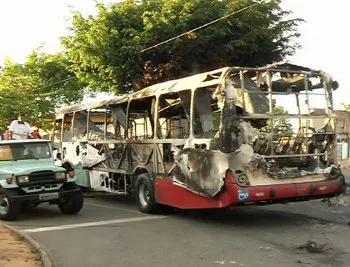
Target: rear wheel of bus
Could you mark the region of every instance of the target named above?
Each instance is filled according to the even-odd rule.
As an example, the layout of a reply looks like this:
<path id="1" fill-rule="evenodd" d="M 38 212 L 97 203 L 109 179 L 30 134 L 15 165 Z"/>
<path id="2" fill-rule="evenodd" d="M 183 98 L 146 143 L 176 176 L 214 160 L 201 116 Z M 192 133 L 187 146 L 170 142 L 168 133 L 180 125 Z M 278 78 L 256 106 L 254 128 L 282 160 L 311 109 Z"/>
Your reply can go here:
<path id="1" fill-rule="evenodd" d="M 144 213 L 153 213 L 158 210 L 157 209 L 157 204 L 155 201 L 154 187 L 150 175 L 147 173 L 142 173 L 138 175 L 135 188 L 135 194 L 136 202 L 140 211 Z"/>

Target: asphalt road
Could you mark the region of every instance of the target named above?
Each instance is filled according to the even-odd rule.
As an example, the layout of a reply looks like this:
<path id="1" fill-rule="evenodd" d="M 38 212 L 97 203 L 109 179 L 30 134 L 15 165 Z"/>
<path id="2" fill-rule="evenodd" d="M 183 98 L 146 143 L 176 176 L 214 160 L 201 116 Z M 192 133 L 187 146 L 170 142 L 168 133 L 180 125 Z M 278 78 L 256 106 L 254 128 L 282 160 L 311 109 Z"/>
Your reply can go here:
<path id="1" fill-rule="evenodd" d="M 78 215 L 70 216 L 61 214 L 56 206 L 42 205 L 23 214 L 18 221 L 9 223 L 14 227 L 26 232 L 42 245 L 49 255 L 55 267 L 138 266 L 166 267 L 209 266 L 267 266 L 271 267 L 290 266 L 350 266 L 350 233 L 349 229 L 350 209 L 348 195 L 341 199 L 332 199 L 333 206 L 319 200 L 300 203 L 278 204 L 270 206 L 233 208 L 228 210 L 186 211 L 160 215 L 146 215 L 139 212 L 133 201 L 125 197 L 95 195 L 85 197 L 85 206 Z M 316 252 L 310 252 L 305 247 L 306 241 L 314 241 L 320 250 Z"/>

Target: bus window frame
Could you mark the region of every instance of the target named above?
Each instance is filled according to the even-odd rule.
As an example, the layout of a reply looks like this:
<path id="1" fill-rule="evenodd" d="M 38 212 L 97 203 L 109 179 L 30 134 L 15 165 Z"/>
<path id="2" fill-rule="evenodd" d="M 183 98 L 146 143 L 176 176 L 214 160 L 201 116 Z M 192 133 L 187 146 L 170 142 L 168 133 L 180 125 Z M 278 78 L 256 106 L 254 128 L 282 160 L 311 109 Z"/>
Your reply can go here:
<path id="1" fill-rule="evenodd" d="M 193 89 L 184 89 L 184 90 L 172 92 L 168 92 L 157 95 L 157 100 L 154 108 L 155 112 L 154 111 L 155 115 L 154 122 L 155 120 L 154 127 L 154 131 L 156 138 L 157 139 L 166 141 L 174 139 L 178 139 L 185 140 L 191 138 L 192 134 L 191 128 L 192 124 L 192 106 L 193 100 L 192 102 Z M 167 96 L 165 95 L 170 95 L 173 93 L 177 93 L 179 98 L 181 99 L 179 95 L 179 92 L 184 92 L 187 91 L 190 93 L 190 107 L 188 119 L 188 135 L 184 138 L 185 137 L 179 138 L 168 138 L 164 137 L 160 138 L 157 133 L 159 128 L 160 132 L 161 130 L 160 115 L 159 117 L 161 107 L 159 106 L 161 98 Z M 186 110 L 183 108 L 184 109 L 184 113 L 186 114 Z M 167 120 L 167 118 L 164 119 Z"/>

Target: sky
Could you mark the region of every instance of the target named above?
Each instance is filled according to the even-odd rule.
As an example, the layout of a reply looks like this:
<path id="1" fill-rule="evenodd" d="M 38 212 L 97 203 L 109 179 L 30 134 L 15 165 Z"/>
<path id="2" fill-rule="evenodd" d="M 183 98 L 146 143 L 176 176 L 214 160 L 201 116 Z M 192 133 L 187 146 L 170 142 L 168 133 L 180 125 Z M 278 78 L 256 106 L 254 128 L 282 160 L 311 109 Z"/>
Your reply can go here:
<path id="1" fill-rule="evenodd" d="M 339 82 L 340 86 L 334 93 L 336 109 L 340 107 L 341 102 L 350 103 L 350 96 L 348 92 L 350 85 L 350 78 L 346 67 L 350 62 L 350 55 L 349 50 L 350 44 L 347 27 L 350 23 L 350 16 L 348 12 L 346 0 L 282 0 L 282 7 L 293 12 L 293 17 L 303 18 L 305 22 L 300 25 L 299 31 L 303 36 L 298 40 L 302 47 L 294 56 L 287 58 L 292 63 L 297 64 L 328 72 Z M 67 36 L 72 10 L 78 10 L 85 15 L 96 14 L 95 0 L 0 0 L 0 65 L 3 65 L 4 58 L 8 57 L 15 62 L 24 63 L 28 54 L 38 47 L 43 46 L 43 51 L 49 53 L 56 53 L 60 48 L 59 36 Z M 99 0 L 107 4 L 118 1 L 106 0 Z"/>

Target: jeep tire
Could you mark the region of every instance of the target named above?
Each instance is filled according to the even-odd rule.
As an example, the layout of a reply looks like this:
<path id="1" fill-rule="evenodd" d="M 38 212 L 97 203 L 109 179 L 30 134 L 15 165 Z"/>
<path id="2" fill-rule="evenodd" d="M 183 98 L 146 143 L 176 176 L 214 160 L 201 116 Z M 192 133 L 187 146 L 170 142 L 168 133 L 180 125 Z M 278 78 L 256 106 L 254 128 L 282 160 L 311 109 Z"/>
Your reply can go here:
<path id="1" fill-rule="evenodd" d="M 18 194 L 16 191 L 7 189 L 0 188 L 0 219 L 6 221 L 11 221 L 16 220 L 19 215 L 21 210 L 21 206 L 19 202 L 14 200 L 16 199 L 15 198 Z"/>
<path id="2" fill-rule="evenodd" d="M 68 197 L 65 197 L 59 204 L 58 202 L 58 206 L 61 212 L 65 214 L 76 214 L 82 209 L 84 201 L 84 198 L 83 194 L 78 185 L 74 184 L 72 184 L 63 188 L 70 190 L 76 189 L 80 190 L 73 194 Z"/>

